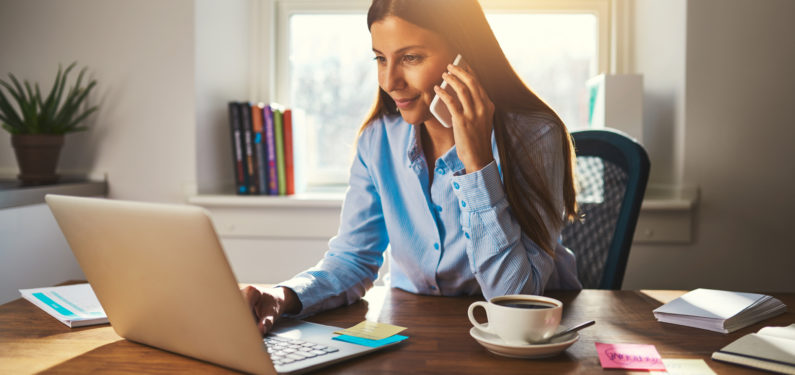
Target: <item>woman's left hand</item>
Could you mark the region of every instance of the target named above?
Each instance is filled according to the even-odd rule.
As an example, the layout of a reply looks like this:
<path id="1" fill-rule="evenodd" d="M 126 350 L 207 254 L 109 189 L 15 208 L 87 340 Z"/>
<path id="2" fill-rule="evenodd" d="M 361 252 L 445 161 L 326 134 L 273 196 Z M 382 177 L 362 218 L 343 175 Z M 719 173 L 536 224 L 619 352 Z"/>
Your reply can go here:
<path id="1" fill-rule="evenodd" d="M 494 105 L 470 68 L 449 64 L 447 72 L 443 74 L 443 78 L 447 83 L 457 93 L 457 99 L 443 90 L 438 86 L 433 87 L 436 93 L 445 104 L 452 117 L 452 125 L 457 153 L 465 167 L 467 173 L 478 171 L 490 163 L 494 159 L 492 151 L 491 135 L 493 129 Z"/>

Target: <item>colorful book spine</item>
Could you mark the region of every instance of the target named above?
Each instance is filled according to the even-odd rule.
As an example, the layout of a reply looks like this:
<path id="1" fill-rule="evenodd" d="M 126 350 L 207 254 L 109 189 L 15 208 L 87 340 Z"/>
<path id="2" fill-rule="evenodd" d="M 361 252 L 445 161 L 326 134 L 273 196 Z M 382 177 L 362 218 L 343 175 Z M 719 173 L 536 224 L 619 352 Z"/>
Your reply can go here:
<path id="1" fill-rule="evenodd" d="M 234 166 L 235 182 L 235 188 L 236 194 L 243 195 L 248 194 L 248 184 L 244 153 L 245 153 L 243 143 L 244 141 L 242 127 L 240 120 L 240 107 L 238 102 L 229 102 L 228 107 L 230 128 Z"/>
<path id="2" fill-rule="evenodd" d="M 276 161 L 276 146 L 273 111 L 272 106 L 265 106 L 264 115 L 264 122 L 267 151 L 268 169 L 268 193 L 271 195 L 278 195 L 278 183 Z"/>
<path id="3" fill-rule="evenodd" d="M 251 111 L 253 138 L 254 149 L 256 158 L 255 159 L 256 168 L 255 173 L 257 180 L 258 194 L 267 194 L 268 190 L 267 177 L 267 162 L 266 147 L 264 137 L 263 114 L 264 105 L 260 103 L 251 106 Z"/>
<path id="4" fill-rule="evenodd" d="M 251 104 L 247 102 L 243 102 L 241 105 L 241 115 L 245 141 L 245 149 L 246 169 L 247 173 L 249 194 L 258 194 L 257 181 L 254 150 L 252 125 L 251 116 Z"/>
<path id="5" fill-rule="evenodd" d="M 286 195 L 286 182 L 284 144 L 284 140 L 283 113 L 281 109 L 274 109 L 273 113 L 276 147 L 276 158 L 278 185 L 278 195 Z"/>
<path id="6" fill-rule="evenodd" d="M 283 114 L 284 132 L 284 154 L 286 182 L 286 194 L 291 195 L 295 194 L 294 170 L 293 143 L 292 116 L 292 110 L 286 109 Z"/>

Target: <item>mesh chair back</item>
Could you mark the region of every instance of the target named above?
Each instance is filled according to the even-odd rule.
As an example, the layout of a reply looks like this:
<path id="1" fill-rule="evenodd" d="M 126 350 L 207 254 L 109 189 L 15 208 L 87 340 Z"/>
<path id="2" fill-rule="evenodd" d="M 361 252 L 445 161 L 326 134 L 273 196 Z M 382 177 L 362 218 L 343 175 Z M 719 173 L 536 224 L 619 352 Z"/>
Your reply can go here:
<path id="1" fill-rule="evenodd" d="M 568 224 L 562 231 L 563 244 L 577 254 L 578 277 L 585 288 L 608 289 L 620 289 L 649 172 L 649 159 L 642 146 L 624 134 L 610 129 L 572 132 L 577 155 L 575 174 L 578 186 L 577 198 L 581 216 L 581 220 Z"/>

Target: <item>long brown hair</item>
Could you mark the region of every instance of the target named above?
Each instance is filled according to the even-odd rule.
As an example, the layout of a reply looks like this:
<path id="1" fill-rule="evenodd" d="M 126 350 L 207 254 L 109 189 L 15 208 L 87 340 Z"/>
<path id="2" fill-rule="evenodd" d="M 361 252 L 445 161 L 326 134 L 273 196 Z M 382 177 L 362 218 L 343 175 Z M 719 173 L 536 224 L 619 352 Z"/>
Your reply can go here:
<path id="1" fill-rule="evenodd" d="M 367 15 L 368 28 L 388 16 L 395 16 L 420 27 L 433 31 L 445 39 L 454 50 L 462 54 L 482 85 L 495 106 L 494 131 L 501 163 L 504 185 L 511 208 L 524 233 L 549 254 L 553 255 L 556 238 L 550 241 L 552 235 L 544 220 L 562 219 L 551 224 L 554 231 L 563 226 L 562 213 L 569 221 L 575 218 L 577 210 L 573 172 L 574 150 L 569 133 L 558 115 L 542 100 L 527 87 L 508 62 L 493 33 L 477 0 L 373 0 Z M 521 113 L 532 119 L 552 124 L 559 128 L 564 160 L 563 202 L 564 214 L 556 204 L 556 191 L 550 191 L 551 182 L 547 179 L 540 163 L 529 162 L 521 163 L 522 168 L 517 168 L 513 162 L 527 157 L 522 144 L 508 141 L 520 137 L 525 128 L 508 117 L 512 113 Z M 379 88 L 376 100 L 360 131 L 364 130 L 371 122 L 385 115 L 394 115 L 399 113 L 394 102 L 386 92 Z M 533 203 L 540 204 L 541 213 Z"/>

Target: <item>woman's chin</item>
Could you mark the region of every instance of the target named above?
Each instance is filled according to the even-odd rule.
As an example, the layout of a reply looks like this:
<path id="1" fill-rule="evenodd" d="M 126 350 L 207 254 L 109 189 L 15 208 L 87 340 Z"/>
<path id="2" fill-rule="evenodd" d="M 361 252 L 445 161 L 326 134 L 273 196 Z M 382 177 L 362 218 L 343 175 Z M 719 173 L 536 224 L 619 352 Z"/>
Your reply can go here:
<path id="1" fill-rule="evenodd" d="M 417 125 L 421 124 L 429 119 L 430 115 L 429 113 L 418 113 L 414 111 L 399 111 L 404 121 L 410 124 Z"/>

